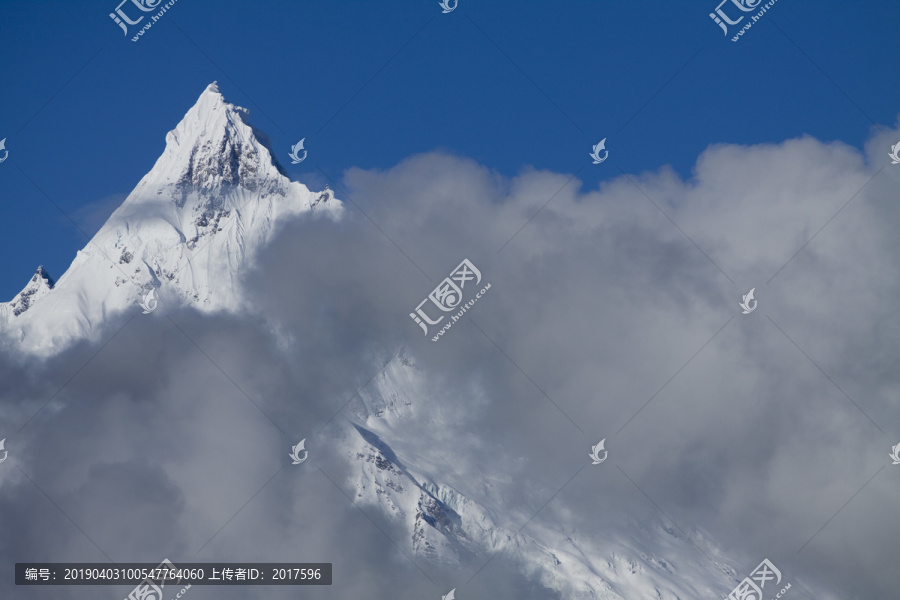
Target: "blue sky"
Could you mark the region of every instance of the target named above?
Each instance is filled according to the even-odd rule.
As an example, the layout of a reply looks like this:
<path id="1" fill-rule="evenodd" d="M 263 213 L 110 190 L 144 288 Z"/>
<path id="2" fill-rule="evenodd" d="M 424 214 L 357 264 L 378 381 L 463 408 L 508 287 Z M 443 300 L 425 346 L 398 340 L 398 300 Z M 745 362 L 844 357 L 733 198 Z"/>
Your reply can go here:
<path id="1" fill-rule="evenodd" d="M 804 135 L 861 147 L 875 126 L 893 126 L 900 106 L 900 54 L 896 50 L 900 5 L 889 0 L 865 3 L 781 0 L 735 44 L 708 18 L 715 1 L 460 2 L 456 11 L 443 15 L 436 0 L 409 2 L 253 2 L 180 0 L 135 44 L 109 18 L 116 1 L 68 2 L 44 0 L 0 3 L 1 56 L 0 138 L 5 137 L 9 158 L 0 165 L 0 300 L 17 294 L 40 263 L 59 278 L 86 242 L 86 233 L 134 187 L 163 150 L 165 138 L 209 82 L 216 80 L 228 101 L 250 108 L 252 122 L 271 136 L 276 152 L 294 178 L 320 188 L 328 176 L 338 179 L 347 167 L 386 169 L 413 154 L 439 149 L 471 158 L 507 177 L 529 168 L 576 174 L 588 190 L 617 175 L 657 170 L 667 165 L 687 179 L 698 155 L 712 143 L 774 143 Z M 590 165 L 589 147 L 606 136 L 611 158 L 601 165 Z M 292 167 L 286 157 L 290 146 L 304 136 L 309 159 Z"/>

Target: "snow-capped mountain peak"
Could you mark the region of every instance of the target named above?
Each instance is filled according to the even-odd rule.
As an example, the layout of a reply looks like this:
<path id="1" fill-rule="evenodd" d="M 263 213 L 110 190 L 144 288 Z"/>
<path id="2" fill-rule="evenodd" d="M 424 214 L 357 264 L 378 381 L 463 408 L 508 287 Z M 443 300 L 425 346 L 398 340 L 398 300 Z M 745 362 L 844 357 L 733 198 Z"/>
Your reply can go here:
<path id="1" fill-rule="evenodd" d="M 27 311 L 33 304 L 48 294 L 55 284 L 54 280 L 50 276 L 46 271 L 43 266 L 39 266 L 31 279 L 24 289 L 9 302 L 0 304 L 0 321 L 12 317 L 16 317 Z"/>
<path id="2" fill-rule="evenodd" d="M 166 135 L 166 147 L 159 159 L 73 262 L 55 286 L 46 277 L 34 280 L 10 303 L 0 303 L 0 341 L 15 344 L 17 350 L 48 355 L 66 347 L 75 339 L 98 337 L 99 329 L 109 316 L 134 308 L 146 291 L 159 288 L 162 303 L 190 304 L 203 311 L 236 311 L 244 305 L 239 278 L 254 259 L 257 250 L 267 244 L 281 219 L 305 213 L 319 213 L 338 219 L 343 207 L 330 190 L 314 193 L 300 183 L 291 181 L 276 159 L 266 136 L 248 122 L 249 110 L 226 102 L 215 83 L 208 86 L 177 126 Z"/>
<path id="3" fill-rule="evenodd" d="M 247 109 L 227 103 L 219 91 L 215 82 L 208 86 L 175 129 L 166 134 L 166 148 L 150 172 L 143 179 L 122 207 L 133 204 L 173 202 L 179 209 L 185 207 L 193 193 L 207 201 L 201 204 L 212 205 L 211 200 L 234 187 L 242 187 L 250 192 L 264 185 L 266 181 L 285 175 L 267 146 L 259 137 L 266 138 L 246 122 L 249 113 Z M 223 197 L 221 204 L 229 200 L 240 200 L 233 197 Z"/>
<path id="4" fill-rule="evenodd" d="M 240 311 L 245 305 L 241 277 L 285 218 L 317 214 L 339 219 L 344 209 L 331 190 L 312 192 L 300 183 L 291 181 L 278 163 L 265 135 L 249 124 L 247 110 L 226 102 L 215 83 L 208 86 L 178 125 L 166 135 L 166 147 L 155 164 L 55 283 L 41 267 L 12 302 L 0 303 L 0 342 L 23 354 L 52 355 L 80 339 L 97 340 L 105 323 L 127 311 L 142 312 L 138 304 L 150 290 L 157 290 L 159 313 L 174 305 L 189 305 L 200 311 Z M 486 473 L 461 477 L 427 433 L 453 430 L 428 392 L 431 382 L 403 352 L 348 405 L 350 418 L 337 428 L 335 441 L 350 467 L 350 481 L 357 502 L 380 510 L 402 536 L 401 548 L 414 559 L 472 574 L 499 552 L 532 580 L 568 598 L 599 600 L 706 598 L 731 585 L 734 571 L 698 558 L 688 541 L 660 524 L 610 529 L 602 541 L 536 521 L 527 529 L 503 508 L 477 479 Z"/>

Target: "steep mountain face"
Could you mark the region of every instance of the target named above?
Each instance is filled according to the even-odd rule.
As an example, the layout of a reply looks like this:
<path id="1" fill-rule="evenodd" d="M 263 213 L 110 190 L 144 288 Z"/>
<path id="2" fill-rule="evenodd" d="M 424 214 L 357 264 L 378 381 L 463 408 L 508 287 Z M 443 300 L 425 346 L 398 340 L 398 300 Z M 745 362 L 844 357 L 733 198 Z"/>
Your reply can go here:
<path id="1" fill-rule="evenodd" d="M 316 213 L 339 219 L 343 207 L 330 190 L 315 193 L 286 176 L 264 141 L 266 137 L 246 122 L 248 110 L 226 103 L 214 82 L 203 93 L 175 129 L 166 135 L 166 148 L 154 166 L 76 258 L 55 286 L 41 269 L 13 301 L 0 304 L 0 343 L 14 344 L 17 351 L 50 356 L 78 339 L 95 339 L 107 317 L 133 308 L 150 289 L 157 289 L 160 303 L 189 303 L 201 311 L 240 310 L 243 300 L 237 278 L 252 261 L 256 251 L 268 242 L 279 220 L 291 215 Z"/>
<path id="2" fill-rule="evenodd" d="M 428 564 L 458 568 L 464 581 L 499 550 L 528 576 L 567 599 L 606 600 L 720 598 L 741 579 L 734 568 L 718 556 L 715 565 L 700 554 L 689 538 L 660 519 L 645 524 L 627 520 L 604 528 L 602 540 L 579 534 L 570 522 L 551 526 L 541 520 L 532 521 L 527 529 L 518 533 L 521 524 L 511 523 L 501 507 L 488 508 L 488 498 L 481 505 L 455 487 L 473 488 L 473 478 L 459 475 L 445 457 L 447 447 L 422 432 L 423 423 L 435 431 L 452 430 L 452 424 L 440 422 L 440 409 L 429 402 L 430 379 L 402 352 L 350 405 L 351 421 L 341 435 L 340 446 L 354 474 L 351 483 L 356 501 L 388 517 L 405 536 L 396 540 L 414 558 Z M 498 475 L 486 472 L 477 474 L 476 480 Z M 709 547 L 706 554 L 716 556 Z"/>

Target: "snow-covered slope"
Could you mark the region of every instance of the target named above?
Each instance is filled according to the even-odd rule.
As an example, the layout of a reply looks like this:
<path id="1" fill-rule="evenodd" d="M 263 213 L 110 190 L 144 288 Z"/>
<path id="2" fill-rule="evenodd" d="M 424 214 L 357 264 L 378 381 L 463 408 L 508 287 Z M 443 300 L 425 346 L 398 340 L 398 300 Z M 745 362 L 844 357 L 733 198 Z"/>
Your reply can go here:
<path id="1" fill-rule="evenodd" d="M 54 286 L 41 268 L 26 288 L 9 303 L 0 303 L 0 340 L 18 350 L 43 355 L 55 353 L 79 338 L 95 339 L 106 318 L 134 307 L 148 290 L 157 288 L 161 303 L 189 303 L 202 311 L 237 310 L 243 305 L 237 278 L 253 258 L 256 251 L 268 242 L 279 219 L 306 212 L 321 213 L 337 219 L 343 207 L 330 190 L 313 193 L 302 184 L 290 181 L 266 145 L 266 136 L 245 122 L 248 110 L 226 103 L 214 82 L 203 93 L 175 129 L 166 135 L 166 149 L 153 167 L 77 257 Z"/>
<path id="2" fill-rule="evenodd" d="M 709 543 L 705 553 L 716 558 L 713 564 L 683 534 L 660 518 L 642 523 L 629 520 L 604 525 L 602 539 L 579 533 L 573 523 L 536 519 L 520 534 L 521 523 L 513 523 L 500 507 L 492 509 L 478 502 L 491 503 L 489 492 L 477 501 L 461 492 L 456 486 L 481 493 L 498 474 L 484 471 L 461 477 L 445 457 L 447 445 L 422 431 L 454 431 L 430 393 L 430 378 L 402 351 L 350 405 L 351 420 L 338 437 L 352 473 L 349 483 L 357 501 L 388 517 L 404 535 L 394 541 L 406 545 L 404 551 L 427 564 L 458 569 L 464 581 L 499 550 L 530 578 L 570 599 L 602 600 L 722 598 L 742 577 Z"/>

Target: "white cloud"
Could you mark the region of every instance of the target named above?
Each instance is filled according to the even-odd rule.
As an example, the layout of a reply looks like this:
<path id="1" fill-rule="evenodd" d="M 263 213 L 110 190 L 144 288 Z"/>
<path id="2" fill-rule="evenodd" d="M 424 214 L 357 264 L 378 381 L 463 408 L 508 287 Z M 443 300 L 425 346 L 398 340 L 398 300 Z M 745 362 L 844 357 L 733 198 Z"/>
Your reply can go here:
<path id="1" fill-rule="evenodd" d="M 655 508 L 617 469 L 625 471 L 680 527 L 752 567 L 768 555 L 789 579 L 858 598 L 883 596 L 900 584 L 894 571 L 867 567 L 895 554 L 897 470 L 885 469 L 798 554 L 798 550 L 885 464 L 890 446 L 900 442 L 898 324 L 891 311 L 899 289 L 896 191 L 900 168 L 888 166 L 828 224 L 829 219 L 886 163 L 887 138 L 867 146 L 867 153 L 806 137 L 771 146 L 712 146 L 699 158 L 693 179 L 684 183 L 670 170 L 611 178 L 597 190 L 585 191 L 571 175 L 527 170 L 509 181 L 470 160 L 438 153 L 415 156 L 385 172 L 348 170 L 344 189 L 384 233 L 354 209 L 343 223 L 297 221 L 288 225 L 246 279 L 261 314 L 226 317 L 175 314 L 173 318 L 277 424 L 277 428 L 170 324 L 145 321 L 127 328 L 65 388 L 58 411 L 44 411 L 23 433 L 19 463 L 99 545 L 123 560 L 158 560 L 176 550 L 189 558 L 279 467 L 289 446 L 320 426 L 404 344 L 440 392 L 419 401 L 441 402 L 442 439 L 468 440 L 448 450 L 460 480 L 491 481 L 496 487 L 475 501 L 522 515 L 532 514 L 587 457 L 589 446 L 606 437 L 611 460 L 578 476 L 578 494 L 566 494 L 543 515 L 565 514 L 584 535 L 602 535 L 604 524 Z M 204 551 L 203 558 L 287 559 L 299 548 L 305 560 L 332 560 L 355 569 L 358 577 L 333 588 L 360 596 L 395 585 L 397 569 L 422 593 L 433 592 L 385 538 L 317 472 L 283 471 Z M 5 475 L 0 483 L 1 538 L 15 541 L 1 550 L 7 564 L 53 546 L 48 560 L 100 560 L 75 528 L 37 534 L 17 523 L 59 515 L 26 481 Z M 407 315 L 463 257 L 474 261 L 493 288 L 467 315 L 490 339 L 471 323 L 458 324 L 435 345 Z M 26 413 L 56 388 L 15 369 L 3 378 L 3 402 Z M 79 347 L 42 367 L 51 384 L 62 385 L 93 350 Z M 737 302 L 753 286 L 760 308 L 742 316 Z M 428 418 L 396 434 L 429 439 Z M 148 487 L 166 498 L 139 503 L 132 490 Z M 708 255 L 709 259 L 645 197 L 644 192 Z M 269 331 L 272 323 L 291 344 L 284 349 Z M 834 384 L 851 396 L 878 426 L 872 424 Z M 784 334 L 788 334 L 828 376 L 823 375 Z M 827 222 L 827 227 L 792 260 L 792 256 Z M 4 416 L 3 432 L 20 424 Z M 270 589 L 254 597 L 283 597 Z"/>

